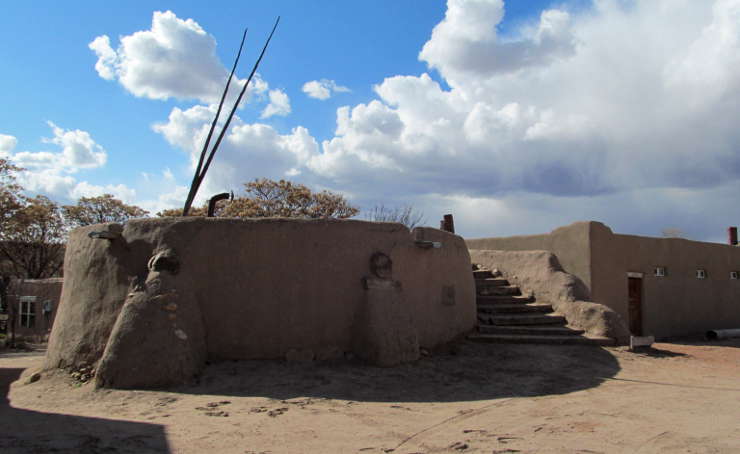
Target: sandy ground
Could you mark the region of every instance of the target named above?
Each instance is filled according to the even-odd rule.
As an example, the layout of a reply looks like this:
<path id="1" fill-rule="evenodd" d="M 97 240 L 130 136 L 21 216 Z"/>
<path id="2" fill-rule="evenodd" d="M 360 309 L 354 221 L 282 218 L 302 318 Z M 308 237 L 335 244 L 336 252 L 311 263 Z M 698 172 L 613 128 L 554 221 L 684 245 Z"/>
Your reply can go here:
<path id="1" fill-rule="evenodd" d="M 42 353 L 0 353 L 0 392 L 8 398 L 0 402 L 0 451 L 4 454 L 62 452 L 87 453 L 367 453 L 740 453 L 740 340 L 705 343 L 655 344 L 651 350 L 635 354 L 624 349 L 581 346 L 496 345 L 463 343 L 452 351 L 435 353 L 412 365 L 386 369 L 367 367 L 351 361 L 306 364 L 277 361 L 224 362 L 210 365 L 198 383 L 165 391 L 94 390 L 91 384 L 82 385 L 63 373 L 44 374 L 39 381 L 28 383 L 28 379 L 41 363 Z"/>

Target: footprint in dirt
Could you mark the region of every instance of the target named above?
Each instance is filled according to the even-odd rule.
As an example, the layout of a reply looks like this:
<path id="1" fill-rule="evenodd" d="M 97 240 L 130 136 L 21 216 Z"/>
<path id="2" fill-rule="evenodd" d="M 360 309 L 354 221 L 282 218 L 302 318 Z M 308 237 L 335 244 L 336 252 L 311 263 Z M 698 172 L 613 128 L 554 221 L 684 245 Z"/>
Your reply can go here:
<path id="1" fill-rule="evenodd" d="M 271 417 L 276 417 L 281 415 L 288 411 L 288 407 L 283 407 L 271 410 L 266 414 Z"/>
<path id="2" fill-rule="evenodd" d="M 227 405 L 231 403 L 230 401 L 226 401 L 212 402 L 207 403 L 205 407 L 197 407 L 194 409 L 199 410 L 204 412 L 203 414 L 207 416 L 224 417 L 228 417 L 229 413 L 225 411 L 219 409 L 220 406 Z"/>
<path id="3" fill-rule="evenodd" d="M 173 403 L 177 401 L 179 399 L 176 397 L 163 397 L 158 399 L 156 403 L 154 405 L 157 407 L 161 407 L 166 406 Z"/>
<path id="4" fill-rule="evenodd" d="M 448 447 L 452 449 L 459 451 L 463 451 L 468 449 L 469 447 L 470 446 L 466 443 L 462 442 L 455 442 Z"/>

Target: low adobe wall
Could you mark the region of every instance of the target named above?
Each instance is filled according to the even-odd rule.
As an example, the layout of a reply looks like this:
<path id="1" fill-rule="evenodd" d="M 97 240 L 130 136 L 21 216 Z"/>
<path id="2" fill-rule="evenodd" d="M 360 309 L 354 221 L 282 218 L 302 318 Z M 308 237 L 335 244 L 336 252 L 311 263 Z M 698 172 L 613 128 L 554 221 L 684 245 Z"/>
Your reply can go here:
<path id="1" fill-rule="evenodd" d="M 182 382 L 199 372 L 207 359 L 239 359 L 280 358 L 290 355 L 322 359 L 353 352 L 375 364 L 388 365 L 417 358 L 419 346 L 429 347 L 449 341 L 474 328 L 476 317 L 474 286 L 467 249 L 461 237 L 430 228 L 418 228 L 411 232 L 401 224 L 340 220 L 164 218 L 129 221 L 126 225 L 106 224 L 80 228 L 71 233 L 65 256 L 65 279 L 61 302 L 45 361 L 45 368 L 97 365 L 96 383 L 100 386 L 121 387 L 159 386 Z M 418 239 L 441 242 L 441 248 L 422 249 L 414 242 Z M 88 234 L 98 231 L 108 231 L 115 239 L 91 239 Z"/>

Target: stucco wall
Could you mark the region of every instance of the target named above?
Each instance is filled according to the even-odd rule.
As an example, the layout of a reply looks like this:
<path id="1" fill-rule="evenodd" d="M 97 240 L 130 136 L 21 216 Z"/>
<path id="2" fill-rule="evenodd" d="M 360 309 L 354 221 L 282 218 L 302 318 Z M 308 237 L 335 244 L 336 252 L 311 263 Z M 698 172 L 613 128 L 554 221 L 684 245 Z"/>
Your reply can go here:
<path id="1" fill-rule="evenodd" d="M 60 300 L 63 278 L 48 278 L 46 279 L 14 279 L 11 283 L 8 289 L 8 303 L 13 305 L 17 312 L 15 324 L 16 336 L 22 337 L 27 336 L 38 336 L 43 337 L 52 328 Z M 21 326 L 21 319 L 19 311 L 19 302 L 21 296 L 35 296 L 36 300 L 34 305 L 35 311 L 35 320 L 33 328 Z M 46 301 L 51 303 L 51 311 L 47 314 L 43 313 L 43 308 Z"/>
<path id="2" fill-rule="evenodd" d="M 176 354 L 160 375 L 182 376 L 197 370 L 190 364 L 206 358 L 281 358 L 293 350 L 310 351 L 317 356 L 352 351 L 358 315 L 371 299 L 361 279 L 370 275 L 369 258 L 380 251 L 392 259 L 392 276 L 398 295 L 393 299 L 409 311 L 420 346 L 431 347 L 471 330 L 475 324 L 475 299 L 469 254 L 461 237 L 434 229 L 417 229 L 411 233 L 401 224 L 337 220 L 163 218 L 130 221 L 123 227 L 113 224 L 84 227 L 71 233 L 65 258 L 65 281 L 57 321 L 53 329 L 45 367 L 65 367 L 86 364 L 137 361 L 152 365 L 151 357 L 172 344 Z M 121 232 L 122 237 L 116 240 L 89 239 L 88 233 L 102 230 Z M 420 249 L 413 242 L 418 237 L 443 243 L 440 249 Z M 164 384 L 152 379 L 143 384 Z"/>
<path id="3" fill-rule="evenodd" d="M 740 327 L 740 280 L 730 280 L 730 271 L 740 271 L 740 248 L 716 243 L 708 243 L 676 238 L 655 238 L 616 234 L 601 223 L 593 227 L 591 236 L 592 266 L 592 299 L 614 308 L 628 323 L 628 282 L 627 271 L 643 273 L 642 313 L 644 334 L 662 337 L 703 333 L 709 329 L 735 328 Z M 654 268 L 658 266 L 666 267 L 666 277 L 654 277 Z M 707 279 L 696 279 L 696 271 L 700 267 L 707 271 Z"/>
<path id="4" fill-rule="evenodd" d="M 578 222 L 558 228 L 547 234 L 504 237 L 498 238 L 465 239 L 468 249 L 514 251 L 537 250 L 549 251 L 556 255 L 564 271 L 578 277 L 589 290 L 591 285 L 591 271 L 589 239 L 593 222 Z"/>

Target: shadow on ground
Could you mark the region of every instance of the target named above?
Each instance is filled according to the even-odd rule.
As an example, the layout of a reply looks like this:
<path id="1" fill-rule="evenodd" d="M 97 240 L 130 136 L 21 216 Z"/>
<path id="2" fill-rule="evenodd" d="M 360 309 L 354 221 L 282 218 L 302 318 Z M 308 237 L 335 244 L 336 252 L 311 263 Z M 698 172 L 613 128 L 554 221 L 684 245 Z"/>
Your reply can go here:
<path id="1" fill-rule="evenodd" d="M 650 346 L 649 347 L 636 347 L 632 350 L 632 354 L 638 356 L 644 356 L 656 358 L 679 357 L 684 357 L 689 356 L 683 353 L 666 350 Z"/>
<path id="2" fill-rule="evenodd" d="M 740 338 L 735 338 L 715 339 L 711 340 L 702 335 L 693 335 L 695 336 L 673 337 L 659 340 L 658 342 L 664 342 L 681 345 L 701 346 L 722 347 L 729 347 L 740 348 Z"/>
<path id="3" fill-rule="evenodd" d="M 592 346 L 551 346 L 547 345 L 483 344 L 464 342 L 450 352 L 426 357 L 415 363 L 389 368 L 370 367 L 354 361 L 298 363 L 274 360 L 246 361 L 224 361 L 209 365 L 195 385 L 179 387 L 169 391 L 185 393 L 236 396 L 258 396 L 276 399 L 288 399 L 298 397 L 311 397 L 363 401 L 392 402 L 442 402 L 484 400 L 520 396 L 537 396 L 567 393 L 599 386 L 606 378 L 615 376 L 620 369 L 616 358 L 607 350 Z"/>
<path id="4" fill-rule="evenodd" d="M 57 414 L 51 414 L 12 408 L 7 398 L 11 383 L 19 378 L 24 369 L 8 368 L 0 368 L 0 426 L 0 452 L 4 454 L 53 453 L 106 454 L 154 452 L 166 453 L 170 452 L 163 428 L 159 425 Z"/>

